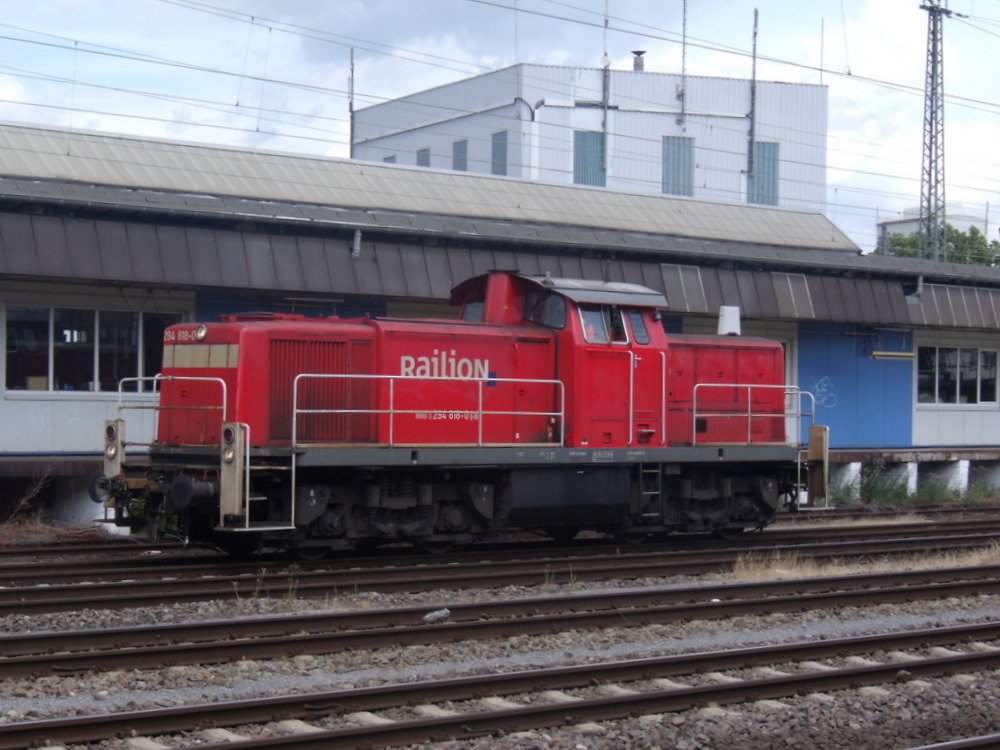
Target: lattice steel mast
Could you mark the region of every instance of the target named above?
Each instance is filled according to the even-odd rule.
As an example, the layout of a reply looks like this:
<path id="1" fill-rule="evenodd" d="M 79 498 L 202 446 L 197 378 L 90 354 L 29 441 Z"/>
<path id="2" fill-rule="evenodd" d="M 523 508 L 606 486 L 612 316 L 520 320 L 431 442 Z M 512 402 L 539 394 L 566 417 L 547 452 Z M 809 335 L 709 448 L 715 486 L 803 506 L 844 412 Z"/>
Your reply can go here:
<path id="1" fill-rule="evenodd" d="M 920 212 L 921 224 L 920 235 L 922 256 L 939 261 L 945 248 L 945 194 L 943 53 L 942 22 L 943 16 L 951 16 L 951 11 L 938 3 L 924 3 L 919 7 L 928 12 L 927 54 L 925 87 Z"/>

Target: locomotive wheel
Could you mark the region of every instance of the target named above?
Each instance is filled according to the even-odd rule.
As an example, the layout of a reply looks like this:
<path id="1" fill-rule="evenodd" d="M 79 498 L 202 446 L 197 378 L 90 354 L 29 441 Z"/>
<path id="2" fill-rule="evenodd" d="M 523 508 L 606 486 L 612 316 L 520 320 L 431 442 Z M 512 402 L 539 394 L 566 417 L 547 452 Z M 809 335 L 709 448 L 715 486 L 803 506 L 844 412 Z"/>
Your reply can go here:
<path id="1" fill-rule="evenodd" d="M 557 542 L 562 544 L 566 544 L 572 541 L 579 534 L 580 528 L 569 526 L 558 526 L 556 527 L 547 527 L 543 529 L 545 534 Z"/>
<path id="2" fill-rule="evenodd" d="M 380 546 L 380 542 L 378 540 L 369 538 L 365 538 L 361 539 L 355 539 L 352 543 L 355 552 L 362 555 L 372 553 Z"/>
<path id="3" fill-rule="evenodd" d="M 629 546 L 635 546 L 643 543 L 648 538 L 649 534 L 645 532 L 620 530 L 620 531 L 615 532 L 614 537 L 618 541 Z"/>
<path id="4" fill-rule="evenodd" d="M 716 538 L 723 540 L 732 540 L 741 536 L 745 530 L 743 527 L 734 528 L 720 527 L 713 528 L 713 533 Z"/>
<path id="5" fill-rule="evenodd" d="M 291 548 L 290 552 L 297 558 L 304 561 L 312 561 L 319 560 L 327 556 L 331 552 L 332 546 L 321 546 L 296 546 Z"/>
<path id="6" fill-rule="evenodd" d="M 425 541 L 419 541 L 417 542 L 422 549 L 427 552 L 434 555 L 445 554 L 455 547 L 455 542 L 451 540 L 442 540 L 432 541 L 429 540 Z"/>
<path id="7" fill-rule="evenodd" d="M 224 535 L 215 535 L 212 540 L 215 545 L 224 552 L 229 555 L 236 558 L 248 558 L 253 556 L 257 551 L 260 544 L 260 538 L 256 535 L 241 535 L 228 534 Z"/>

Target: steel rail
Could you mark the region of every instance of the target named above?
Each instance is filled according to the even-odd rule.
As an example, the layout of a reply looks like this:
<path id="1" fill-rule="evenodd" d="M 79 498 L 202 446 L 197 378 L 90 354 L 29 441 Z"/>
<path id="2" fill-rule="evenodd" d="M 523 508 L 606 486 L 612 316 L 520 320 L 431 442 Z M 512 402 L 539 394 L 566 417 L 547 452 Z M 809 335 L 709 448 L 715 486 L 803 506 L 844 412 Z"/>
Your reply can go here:
<path id="1" fill-rule="evenodd" d="M 551 689 L 577 688 L 615 681 L 642 681 L 654 678 L 756 666 L 906 648 L 1000 639 L 1000 622 L 987 623 L 804 642 L 579 665 L 371 687 L 108 714 L 0 724 L 0 750 L 30 747 L 43 737 L 47 743 L 78 743 L 104 740 L 126 732 L 141 735 L 180 732 L 203 726 L 232 726 L 247 723 L 259 724 L 282 718 L 314 718 L 342 712 L 385 709 L 418 703 L 471 700 L 482 695 L 506 695 Z M 758 698 L 761 686 L 773 691 L 781 683 L 788 691 L 768 697 L 784 697 L 817 685 L 812 680 L 823 675 L 837 687 L 898 680 L 902 669 L 911 677 L 937 675 L 1000 663 L 1000 650 L 836 670 L 737 683 L 742 690 L 708 695 L 705 688 L 647 691 L 639 695 L 646 712 L 649 700 L 676 699 L 658 710 L 681 710 L 697 705 L 697 701 L 734 702 L 751 697 Z M 603 711 L 615 703 L 600 699 L 585 707 L 583 701 L 560 705 L 560 710 L 573 716 L 592 707 Z M 601 718 L 622 718 L 634 712 L 624 703 L 618 715 L 601 714 Z M 958 745 L 954 747 L 981 747 L 985 745 Z M 240 743 L 227 743 L 226 747 L 237 747 Z M 503 711 L 505 721 L 513 715 Z"/>
<path id="2" fill-rule="evenodd" d="M 850 555 L 855 551 L 862 553 L 887 553 L 912 550 L 915 541 L 949 549 L 989 544 L 997 539 L 996 532 L 984 531 L 981 523 L 943 530 L 927 527 L 904 528 L 877 535 L 861 534 L 859 538 L 824 541 L 833 535 L 773 537 L 765 544 L 738 546 L 715 544 L 703 546 L 667 545 L 655 548 L 606 545 L 593 549 L 531 550 L 497 554 L 496 550 L 480 551 L 462 556 L 430 557 L 425 554 L 400 555 L 396 557 L 314 561 L 292 561 L 285 558 L 268 557 L 252 561 L 236 561 L 222 555 L 174 556 L 165 559 L 145 557 L 130 561 L 110 560 L 91 562 L 26 563 L 0 566 L 0 585 L 7 586 L 68 583 L 92 583 L 128 579 L 129 584 L 141 580 L 252 576 L 288 574 L 303 577 L 321 574 L 352 576 L 349 585 L 359 585 L 369 578 L 378 583 L 381 570 L 390 573 L 396 568 L 406 567 L 417 579 L 444 571 L 452 578 L 459 571 L 458 563 L 473 570 L 477 567 L 494 570 L 501 560 L 508 571 L 529 572 L 544 564 L 546 574 L 554 566 L 572 564 L 579 567 L 597 569 L 608 563 L 659 564 L 672 559 L 681 569 L 688 562 L 734 561 L 738 555 L 763 548 L 785 553 L 792 551 L 811 557 L 828 553 L 832 556 Z M 370 565 L 369 569 L 359 570 L 359 565 Z"/>
<path id="3" fill-rule="evenodd" d="M 330 596 L 345 591 L 417 592 L 442 588 L 451 590 L 578 581 L 593 581 L 701 573 L 729 569 L 745 550 L 725 552 L 684 552 L 520 561 L 488 561 L 466 565 L 445 564 L 368 570 L 286 570 L 272 573 L 258 567 L 256 576 L 243 571 L 236 577 L 209 576 L 188 579 L 162 572 L 159 578 L 136 576 L 127 581 L 28 586 L 0 588 L 0 611 L 20 614 L 57 611 L 75 607 L 114 608 L 161 604 L 165 601 L 189 601 L 260 596 Z M 770 552 L 820 560 L 862 555 L 914 553 L 915 548 L 925 551 L 981 547 L 997 541 L 994 533 L 938 537 L 908 537 L 887 541 L 828 543 L 770 548 Z"/>
<path id="4" fill-rule="evenodd" d="M 73 553 L 113 554 L 121 552 L 132 557 L 81 562 L 77 560 L 38 561 L 37 556 L 62 553 L 66 548 L 57 546 L 19 547 L 16 552 L 0 548 L 0 559 L 9 551 L 11 557 L 36 557 L 30 562 L 0 562 L 0 584 L 45 579 L 50 582 L 62 572 L 65 580 L 78 580 L 82 576 L 110 575 L 116 572 L 130 576 L 182 573 L 189 569 L 197 575 L 199 565 L 203 571 L 244 569 L 258 572 L 262 568 L 295 565 L 304 569 L 357 567 L 363 564 L 419 566 L 443 565 L 462 561 L 523 559 L 536 557 L 606 555 L 636 555 L 693 550 L 738 550 L 831 539 L 843 542 L 871 537 L 890 538 L 956 534 L 964 532 L 985 533 L 992 529 L 1000 533 L 1000 514 L 995 519 L 966 520 L 847 527 L 841 526 L 817 526 L 782 529 L 769 528 L 757 533 L 748 533 L 735 540 L 719 540 L 704 534 L 675 534 L 637 546 L 609 543 L 604 539 L 578 540 L 570 544 L 557 545 L 551 541 L 515 542 L 487 541 L 470 548 L 451 552 L 446 557 L 436 557 L 417 550 L 384 550 L 374 555 L 339 554 L 319 561 L 294 560 L 274 554 L 256 557 L 250 561 L 232 559 L 206 546 L 200 555 L 176 554 L 184 549 L 180 543 L 154 545 L 140 544 L 132 540 L 109 544 L 84 544 L 72 546 Z M 168 552 L 162 556 L 153 553 Z"/>
<path id="5" fill-rule="evenodd" d="M 974 748 L 1000 748 L 1000 733 L 997 734 L 985 735 L 969 738 L 958 739 L 929 745 L 918 746 L 909 748 L 909 750 L 966 750 Z"/>
<path id="6" fill-rule="evenodd" d="M 198 745 L 203 750 L 250 750 L 267 747 L 293 747 L 299 750 L 346 750 L 361 746 L 383 747 L 426 740 L 448 740 L 497 735 L 498 731 L 504 732 L 621 719 L 631 716 L 680 711 L 711 703 L 724 705 L 754 700 L 785 698 L 803 692 L 831 691 L 868 685 L 882 684 L 896 680 L 902 669 L 901 664 L 880 664 L 814 673 L 800 674 L 639 694 L 579 700 L 572 703 L 535 704 L 520 708 L 351 728 L 212 745 Z M 1000 650 L 907 662 L 904 671 L 914 678 L 935 677 L 956 672 L 994 668 L 1000 664 Z"/>
<path id="7" fill-rule="evenodd" d="M 546 634 L 580 628 L 627 627 L 701 619 L 725 619 L 733 616 L 961 596 L 1000 593 L 1000 571 L 993 565 L 990 577 L 985 567 L 791 581 L 602 593 L 495 602 L 447 605 L 448 615 L 437 622 L 424 621 L 427 614 L 446 607 L 415 607 L 223 621 L 89 631 L 12 634 L 0 642 L 0 677 L 71 673 L 113 668 L 149 668 L 198 663 L 214 663 L 243 658 L 268 658 L 460 640 Z"/>

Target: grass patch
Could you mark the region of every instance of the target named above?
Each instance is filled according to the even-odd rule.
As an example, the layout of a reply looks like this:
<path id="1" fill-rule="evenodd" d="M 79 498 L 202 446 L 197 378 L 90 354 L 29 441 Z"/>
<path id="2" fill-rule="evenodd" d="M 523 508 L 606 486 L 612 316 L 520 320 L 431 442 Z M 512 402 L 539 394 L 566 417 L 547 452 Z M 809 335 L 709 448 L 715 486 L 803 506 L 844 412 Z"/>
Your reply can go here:
<path id="1" fill-rule="evenodd" d="M 1000 543 L 995 543 L 978 548 L 929 554 L 924 553 L 873 560 L 841 561 L 816 560 L 799 556 L 795 553 L 779 552 L 772 554 L 749 552 L 738 557 L 731 572 L 727 577 L 735 581 L 779 580 L 799 578 L 809 578 L 895 571 L 1000 564 Z"/>
<path id="2" fill-rule="evenodd" d="M 862 463 L 860 485 L 859 490 L 862 503 L 878 508 L 906 508 L 916 504 L 916 496 L 909 495 L 906 480 L 894 475 L 882 456 L 871 456 Z"/>
<path id="3" fill-rule="evenodd" d="M 767 528 L 770 529 L 800 529 L 804 527 L 848 527 L 871 526 L 884 526 L 931 523 L 931 519 L 912 512 L 901 512 L 895 515 L 867 518 L 863 516 L 857 518 L 827 519 L 820 517 L 811 519 L 811 523 L 798 520 L 783 522 L 780 515 L 778 521 Z M 805 516 L 807 512 L 800 512 L 799 517 Z"/>
<path id="4" fill-rule="evenodd" d="M 21 518 L 0 524 L 0 537 L 3 541 L 4 546 L 23 546 L 54 541 L 57 535 L 62 530 L 32 518 Z"/>

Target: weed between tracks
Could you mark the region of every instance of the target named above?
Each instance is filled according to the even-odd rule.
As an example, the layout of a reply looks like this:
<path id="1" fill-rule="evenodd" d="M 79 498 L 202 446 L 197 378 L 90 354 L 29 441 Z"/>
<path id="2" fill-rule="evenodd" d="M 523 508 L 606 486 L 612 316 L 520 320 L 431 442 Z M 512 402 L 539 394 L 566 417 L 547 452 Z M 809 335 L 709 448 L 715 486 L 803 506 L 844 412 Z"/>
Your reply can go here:
<path id="1" fill-rule="evenodd" d="M 302 568 L 294 563 L 287 567 L 287 572 L 290 576 L 285 591 L 278 595 L 271 588 L 267 580 L 268 572 L 261 568 L 254 580 L 253 590 L 244 594 L 240 593 L 238 580 L 232 580 L 234 597 L 238 602 L 251 604 L 258 609 L 265 609 L 269 614 L 276 611 L 293 612 L 301 610 L 301 603 L 298 597 L 298 580 L 294 574 L 301 572 Z M 267 603 L 264 607 L 258 606 Z"/>
<path id="2" fill-rule="evenodd" d="M 779 552 L 771 554 L 755 552 L 742 553 L 737 559 L 729 576 L 732 580 L 739 581 L 805 578 L 883 572 L 905 569 L 910 570 L 1000 564 L 1000 542 L 995 542 L 986 547 L 933 554 L 920 553 L 905 557 L 895 557 L 846 563 L 817 560 L 799 557 L 796 553 Z"/>
<path id="3" fill-rule="evenodd" d="M 929 523 L 933 520 L 914 513 L 902 513 L 890 517 L 831 519 L 816 518 L 813 522 L 818 526 L 848 527 L 865 526 L 884 526 Z M 779 521 L 767 527 L 771 529 L 801 529 L 804 525 L 803 521 L 787 522 Z"/>

